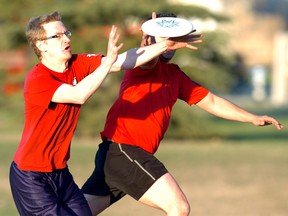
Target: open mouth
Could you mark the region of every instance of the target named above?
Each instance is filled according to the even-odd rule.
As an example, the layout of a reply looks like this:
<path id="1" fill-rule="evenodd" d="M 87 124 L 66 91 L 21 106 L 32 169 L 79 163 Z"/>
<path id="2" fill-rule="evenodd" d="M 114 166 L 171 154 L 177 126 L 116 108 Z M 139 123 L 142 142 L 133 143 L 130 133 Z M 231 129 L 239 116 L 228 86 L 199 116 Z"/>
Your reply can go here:
<path id="1" fill-rule="evenodd" d="M 70 46 L 66 46 L 64 49 L 67 51 L 70 51 L 70 49 L 71 51 Z"/>

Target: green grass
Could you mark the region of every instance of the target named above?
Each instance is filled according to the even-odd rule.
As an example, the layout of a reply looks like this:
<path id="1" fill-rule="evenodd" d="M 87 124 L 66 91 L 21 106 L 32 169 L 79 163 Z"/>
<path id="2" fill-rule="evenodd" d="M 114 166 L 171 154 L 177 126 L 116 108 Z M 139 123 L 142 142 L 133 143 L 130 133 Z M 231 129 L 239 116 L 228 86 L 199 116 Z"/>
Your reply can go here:
<path id="1" fill-rule="evenodd" d="M 157 156 L 166 166 L 178 181 L 186 194 L 192 207 L 192 211 L 197 215 L 211 215 L 216 216 L 224 215 L 243 216 L 272 215 L 283 216 L 287 214 L 288 210 L 288 188 L 287 184 L 288 180 L 288 146 L 285 141 L 281 140 L 272 142 L 263 140 L 253 141 L 232 141 L 218 140 L 196 141 L 191 140 L 189 141 L 164 141 L 158 151 Z M 93 140 L 75 139 L 72 148 L 71 159 L 69 163 L 70 169 L 73 174 L 78 185 L 81 186 L 90 174 L 93 168 L 93 163 L 95 151 L 99 140 Z M 0 168 L 1 172 L 1 183 L 0 192 L 1 198 L 0 211 L 0 215 L 11 216 L 17 215 L 10 191 L 8 180 L 8 171 L 12 156 L 16 146 L 16 142 L 5 140 L 0 142 L 1 154 L 0 152 L 1 162 Z M 159 215 L 159 211 L 140 204 L 128 197 L 126 197 L 101 214 L 102 216 L 115 215 L 135 215 L 135 212 L 140 212 L 136 215 Z"/>
<path id="2" fill-rule="evenodd" d="M 185 193 L 191 205 L 193 215 L 202 216 L 277 216 L 286 216 L 288 211 L 288 156 L 287 109 L 261 110 L 262 113 L 274 116 L 287 127 L 280 132 L 273 127 L 257 127 L 247 124 L 227 121 L 212 117 L 210 119 L 210 123 L 218 135 L 206 140 L 164 140 L 156 155 L 162 161 L 177 180 Z M 20 117 L 19 123 L 15 124 L 14 120 L 19 117 L 0 112 L 0 159 L 0 215 L 11 216 L 18 215 L 11 195 L 8 178 L 10 164 L 20 139 L 23 122 Z M 92 139 L 75 138 L 72 143 L 71 156 L 69 167 L 80 188 L 92 171 L 94 164 L 94 157 L 100 138 Z M 127 196 L 101 214 L 102 216 L 121 215 L 153 216 L 162 215 L 159 211 L 140 204 Z"/>

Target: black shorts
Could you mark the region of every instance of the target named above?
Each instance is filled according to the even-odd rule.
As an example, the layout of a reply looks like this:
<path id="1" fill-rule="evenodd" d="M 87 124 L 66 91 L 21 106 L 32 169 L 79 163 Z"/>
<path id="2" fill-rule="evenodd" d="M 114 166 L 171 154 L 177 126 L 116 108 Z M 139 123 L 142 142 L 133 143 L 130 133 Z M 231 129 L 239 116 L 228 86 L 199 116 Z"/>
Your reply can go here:
<path id="1" fill-rule="evenodd" d="M 92 174 L 82 187 L 83 194 L 86 194 L 102 196 L 109 195 L 111 196 L 111 204 L 121 199 L 124 195 L 128 194 L 138 201 L 144 193 L 150 188 L 155 181 L 168 172 L 164 165 L 153 155 L 136 146 L 124 144 L 120 144 L 108 141 L 105 142 L 101 143 L 95 157 L 95 168 Z"/>

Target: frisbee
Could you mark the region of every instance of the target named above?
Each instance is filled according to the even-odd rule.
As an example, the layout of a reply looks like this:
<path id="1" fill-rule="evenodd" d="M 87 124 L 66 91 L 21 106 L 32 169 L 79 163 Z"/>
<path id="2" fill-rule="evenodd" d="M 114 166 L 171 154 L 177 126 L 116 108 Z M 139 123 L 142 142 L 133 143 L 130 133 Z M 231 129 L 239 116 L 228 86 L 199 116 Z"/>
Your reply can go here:
<path id="1" fill-rule="evenodd" d="M 169 17 L 162 17 L 160 18 L 150 19 L 142 24 L 142 31 L 148 35 L 160 37 L 178 37 L 186 35 L 192 32 L 193 31 L 193 27 L 192 23 L 187 20 L 179 18 Z"/>

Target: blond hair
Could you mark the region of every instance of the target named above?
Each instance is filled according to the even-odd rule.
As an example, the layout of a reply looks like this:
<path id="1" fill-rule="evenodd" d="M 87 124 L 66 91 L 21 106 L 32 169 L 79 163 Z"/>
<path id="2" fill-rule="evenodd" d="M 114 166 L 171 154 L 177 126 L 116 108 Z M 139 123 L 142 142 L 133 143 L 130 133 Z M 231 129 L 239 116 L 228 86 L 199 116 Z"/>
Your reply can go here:
<path id="1" fill-rule="evenodd" d="M 36 42 L 40 40 L 43 40 L 47 37 L 45 29 L 43 28 L 43 24 L 44 24 L 56 21 L 61 21 L 62 18 L 58 11 L 56 11 L 52 13 L 47 15 L 44 15 L 32 18 L 29 21 L 26 28 L 26 37 L 29 44 L 33 49 L 38 58 L 41 59 L 41 52 L 36 45 Z"/>

